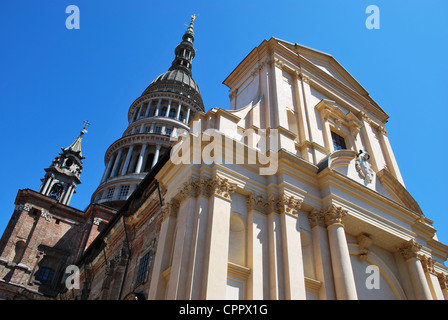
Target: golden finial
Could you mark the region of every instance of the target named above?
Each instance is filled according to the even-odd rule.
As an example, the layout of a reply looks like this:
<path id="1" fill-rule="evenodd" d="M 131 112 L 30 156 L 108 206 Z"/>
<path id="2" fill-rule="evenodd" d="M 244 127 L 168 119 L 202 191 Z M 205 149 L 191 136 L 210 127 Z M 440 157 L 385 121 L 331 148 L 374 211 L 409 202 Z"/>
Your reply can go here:
<path id="1" fill-rule="evenodd" d="M 191 17 L 191 22 L 195 22 L 194 21 L 199 15 L 200 14 L 195 15 L 197 14 L 193 14 Z"/>

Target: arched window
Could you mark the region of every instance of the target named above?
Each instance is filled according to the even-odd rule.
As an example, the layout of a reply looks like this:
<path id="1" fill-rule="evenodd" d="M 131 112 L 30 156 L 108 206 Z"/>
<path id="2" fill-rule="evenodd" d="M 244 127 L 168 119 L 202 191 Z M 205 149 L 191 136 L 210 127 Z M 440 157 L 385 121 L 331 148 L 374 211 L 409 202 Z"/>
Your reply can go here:
<path id="1" fill-rule="evenodd" d="M 168 116 L 171 118 L 175 118 L 176 114 L 176 110 L 172 108 L 171 108 Z"/>
<path id="2" fill-rule="evenodd" d="M 180 112 L 179 121 L 183 121 L 184 119 L 184 115 L 183 111 Z"/>
<path id="3" fill-rule="evenodd" d="M 160 116 L 166 116 L 167 111 L 167 107 L 163 107 L 161 112 Z"/>

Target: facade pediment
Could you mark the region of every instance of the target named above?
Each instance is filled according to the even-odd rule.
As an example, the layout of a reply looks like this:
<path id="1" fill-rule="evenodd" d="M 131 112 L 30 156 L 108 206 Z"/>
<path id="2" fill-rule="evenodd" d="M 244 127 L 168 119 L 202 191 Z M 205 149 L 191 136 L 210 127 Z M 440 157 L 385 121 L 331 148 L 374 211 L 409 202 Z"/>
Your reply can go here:
<path id="1" fill-rule="evenodd" d="M 351 89 L 361 95 L 368 95 L 368 93 L 344 67 L 331 55 L 327 53 L 317 50 L 298 44 L 293 44 L 289 42 L 279 39 L 275 38 L 278 42 L 294 52 L 300 56 L 300 58 L 306 60 L 313 65 Z"/>

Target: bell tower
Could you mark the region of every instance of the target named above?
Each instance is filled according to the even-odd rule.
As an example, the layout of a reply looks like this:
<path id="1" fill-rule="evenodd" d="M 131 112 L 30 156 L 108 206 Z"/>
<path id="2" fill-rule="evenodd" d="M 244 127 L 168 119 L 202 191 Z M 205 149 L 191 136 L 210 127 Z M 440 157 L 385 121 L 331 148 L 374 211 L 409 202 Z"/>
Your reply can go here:
<path id="1" fill-rule="evenodd" d="M 83 157 L 81 151 L 81 144 L 83 136 L 87 131 L 86 128 L 91 124 L 87 121 L 84 121 L 84 125 L 82 130 L 74 142 L 66 148 L 61 148 L 62 152 L 57 155 L 50 166 L 44 170 L 47 172 L 42 180 L 42 184 L 39 190 L 40 193 L 56 200 L 60 203 L 68 206 L 77 185 L 81 184 L 80 177 L 82 170 Z"/>

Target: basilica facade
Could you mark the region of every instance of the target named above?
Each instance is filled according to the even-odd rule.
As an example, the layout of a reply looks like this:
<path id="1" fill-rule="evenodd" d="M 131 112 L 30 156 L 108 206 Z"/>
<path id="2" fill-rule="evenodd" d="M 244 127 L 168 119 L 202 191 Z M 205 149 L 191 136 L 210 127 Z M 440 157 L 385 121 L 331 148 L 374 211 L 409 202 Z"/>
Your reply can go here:
<path id="1" fill-rule="evenodd" d="M 417 300 L 448 300 L 448 270 L 445 264 L 448 254 L 448 246 L 438 241 L 433 221 L 427 218 L 406 188 L 387 135 L 387 114 L 333 56 L 314 49 L 275 38 L 264 41 L 250 52 L 223 82 L 230 90 L 230 109 L 215 108 L 205 111 L 198 85 L 192 78 L 192 61 L 195 57 L 194 17 L 176 49 L 174 61 L 168 71 L 158 76 L 131 105 L 128 112 L 129 125 L 120 139 L 112 143 L 105 155 L 105 168 L 90 205 L 85 212 L 70 207 L 69 203 L 80 177 L 82 167 L 81 142 L 85 129 L 70 147 L 64 149 L 47 170 L 40 191 L 20 190 L 16 200 L 16 208 L 0 243 L 0 299 L 109 299 L 263 300 L 354 300 L 358 299 Z M 74 282 L 67 282 L 67 266 L 75 266 L 79 272 Z"/>

